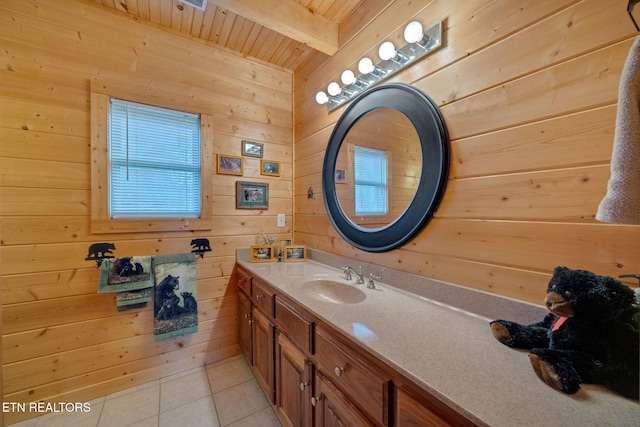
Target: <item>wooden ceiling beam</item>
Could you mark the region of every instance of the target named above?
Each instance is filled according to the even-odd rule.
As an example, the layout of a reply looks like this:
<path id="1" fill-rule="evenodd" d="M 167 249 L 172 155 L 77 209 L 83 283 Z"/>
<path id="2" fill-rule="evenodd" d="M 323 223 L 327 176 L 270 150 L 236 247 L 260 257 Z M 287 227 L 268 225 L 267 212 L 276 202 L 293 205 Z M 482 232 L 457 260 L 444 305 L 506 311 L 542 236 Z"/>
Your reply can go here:
<path id="1" fill-rule="evenodd" d="M 292 0 L 212 0 L 211 2 L 238 15 L 242 16 L 263 26 L 309 46 L 317 50 L 332 56 L 338 51 L 338 24 L 314 13 Z"/>

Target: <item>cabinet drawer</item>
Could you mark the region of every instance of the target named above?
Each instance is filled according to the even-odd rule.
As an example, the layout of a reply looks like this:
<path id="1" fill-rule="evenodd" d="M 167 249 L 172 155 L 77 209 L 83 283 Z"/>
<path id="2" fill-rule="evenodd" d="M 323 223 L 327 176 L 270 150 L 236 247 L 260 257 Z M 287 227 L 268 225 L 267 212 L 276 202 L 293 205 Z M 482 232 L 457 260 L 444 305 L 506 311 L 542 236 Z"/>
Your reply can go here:
<path id="1" fill-rule="evenodd" d="M 388 425 L 389 393 L 389 379 L 384 377 L 368 368 L 366 363 L 356 355 L 348 355 L 330 334 L 318 327 L 315 334 L 315 345 L 317 369 L 322 372 L 358 406 L 366 414 L 378 423 Z"/>
<path id="2" fill-rule="evenodd" d="M 266 284 L 255 278 L 252 281 L 252 297 L 254 304 L 260 308 L 270 319 L 274 319 L 274 303 L 275 295 L 270 286 Z"/>
<path id="3" fill-rule="evenodd" d="M 275 313 L 279 329 L 283 331 L 292 342 L 296 344 L 299 348 L 303 349 L 311 353 L 313 348 L 312 338 L 313 328 L 313 322 L 309 317 L 302 314 L 280 298 L 276 296 L 276 304 Z"/>
<path id="4" fill-rule="evenodd" d="M 238 268 L 235 275 L 236 281 L 238 288 L 245 292 L 246 295 L 250 295 L 251 276 L 247 272 L 243 270 Z"/>

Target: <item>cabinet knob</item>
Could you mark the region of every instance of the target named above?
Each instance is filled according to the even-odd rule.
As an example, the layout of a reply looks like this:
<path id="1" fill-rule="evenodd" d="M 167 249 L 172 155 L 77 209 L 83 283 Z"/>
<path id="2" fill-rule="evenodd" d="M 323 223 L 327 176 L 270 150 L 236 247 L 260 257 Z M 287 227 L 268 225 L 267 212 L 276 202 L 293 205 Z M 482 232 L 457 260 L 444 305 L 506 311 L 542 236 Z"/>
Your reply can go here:
<path id="1" fill-rule="evenodd" d="M 334 371 L 336 376 L 340 377 L 345 370 L 344 367 L 335 367 Z"/>
<path id="2" fill-rule="evenodd" d="M 311 405 L 315 407 L 317 403 L 319 403 L 321 399 L 321 397 L 312 397 L 311 400 Z"/>
<path id="3" fill-rule="evenodd" d="M 301 391 L 304 391 L 308 384 L 306 383 L 300 383 L 300 385 L 299 386 Z"/>
<path id="4" fill-rule="evenodd" d="M 257 294 L 256 297 L 256 299 L 260 300 L 260 299 L 264 298 L 264 295 L 262 294 Z"/>
<path id="5" fill-rule="evenodd" d="M 237 283 L 239 284 L 243 284 L 245 281 L 245 279 L 238 279 Z"/>

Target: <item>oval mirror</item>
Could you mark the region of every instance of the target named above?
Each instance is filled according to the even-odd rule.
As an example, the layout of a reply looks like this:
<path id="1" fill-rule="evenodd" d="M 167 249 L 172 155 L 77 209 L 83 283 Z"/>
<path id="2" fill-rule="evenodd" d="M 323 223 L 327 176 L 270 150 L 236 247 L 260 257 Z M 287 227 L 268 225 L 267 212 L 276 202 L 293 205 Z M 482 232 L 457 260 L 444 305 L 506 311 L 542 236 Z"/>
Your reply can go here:
<path id="1" fill-rule="evenodd" d="M 348 107 L 335 125 L 325 155 L 323 169 L 323 194 L 329 218 L 336 229 L 344 239 L 359 249 L 374 252 L 388 251 L 407 243 L 430 221 L 443 195 L 448 175 L 449 158 L 448 135 L 444 121 L 435 103 L 417 88 L 402 83 L 392 83 L 371 89 L 359 97 Z"/>

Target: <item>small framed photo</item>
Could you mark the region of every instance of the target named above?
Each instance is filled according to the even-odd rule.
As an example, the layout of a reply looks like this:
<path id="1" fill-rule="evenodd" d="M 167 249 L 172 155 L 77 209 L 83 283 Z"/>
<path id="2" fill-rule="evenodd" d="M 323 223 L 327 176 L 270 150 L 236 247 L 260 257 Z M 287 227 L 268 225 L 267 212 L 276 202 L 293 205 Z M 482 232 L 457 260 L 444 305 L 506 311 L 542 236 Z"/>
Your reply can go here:
<path id="1" fill-rule="evenodd" d="M 280 176 L 280 162 L 269 160 L 261 160 L 261 174 L 264 175 L 276 176 Z"/>
<path id="2" fill-rule="evenodd" d="M 292 240 L 290 239 L 279 239 L 278 242 L 278 255 L 283 256 L 284 256 L 284 249 L 286 246 L 290 246 L 292 244 Z"/>
<path id="3" fill-rule="evenodd" d="M 306 261 L 307 257 L 306 246 L 296 245 L 284 246 L 283 258 L 285 262 L 297 262 Z"/>
<path id="4" fill-rule="evenodd" d="M 236 209 L 268 209 L 269 205 L 269 183 L 261 183 L 238 181 L 236 183 Z"/>
<path id="5" fill-rule="evenodd" d="M 260 245 L 256 246 L 250 246 L 250 262 L 270 262 L 274 260 L 274 247 L 271 245 Z"/>
<path id="6" fill-rule="evenodd" d="M 245 156 L 262 158 L 264 154 L 264 145 L 265 144 L 246 140 L 242 140 L 242 155 Z"/>
<path id="7" fill-rule="evenodd" d="M 229 155 L 217 154 L 217 174 L 237 175 L 242 176 L 244 172 L 244 162 L 242 157 Z"/>
<path id="8" fill-rule="evenodd" d="M 343 184 L 346 183 L 346 174 L 345 170 L 340 169 L 336 169 L 335 172 L 335 182 Z"/>

